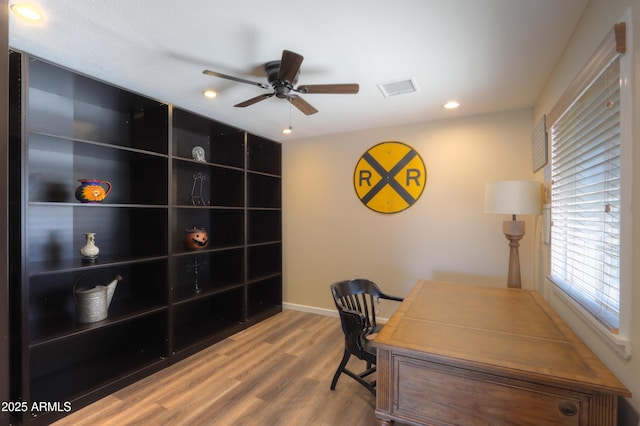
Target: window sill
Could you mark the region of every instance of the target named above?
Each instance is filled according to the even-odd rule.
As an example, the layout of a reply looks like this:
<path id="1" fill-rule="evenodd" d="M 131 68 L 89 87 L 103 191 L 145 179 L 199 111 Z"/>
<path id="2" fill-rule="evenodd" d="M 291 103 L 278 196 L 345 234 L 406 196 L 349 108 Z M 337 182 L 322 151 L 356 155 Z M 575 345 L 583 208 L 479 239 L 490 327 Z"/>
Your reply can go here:
<path id="1" fill-rule="evenodd" d="M 576 302 L 563 291 L 552 281 L 547 278 L 545 281 L 557 299 L 563 302 L 565 306 L 571 309 L 574 314 L 583 321 L 583 323 L 599 337 L 605 343 L 613 349 L 622 359 L 627 360 L 631 359 L 631 340 L 626 336 L 612 333 L 586 310 Z"/>

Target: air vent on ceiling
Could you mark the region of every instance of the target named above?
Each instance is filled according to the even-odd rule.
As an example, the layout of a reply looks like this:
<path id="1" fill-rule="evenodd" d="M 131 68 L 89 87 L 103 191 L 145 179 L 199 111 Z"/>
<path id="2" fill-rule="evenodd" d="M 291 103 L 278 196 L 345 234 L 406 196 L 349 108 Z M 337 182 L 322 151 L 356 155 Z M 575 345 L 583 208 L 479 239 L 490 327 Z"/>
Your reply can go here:
<path id="1" fill-rule="evenodd" d="M 400 80 L 377 84 L 377 86 L 385 98 L 386 97 L 393 96 L 417 91 L 418 88 L 414 77 L 410 79 Z"/>

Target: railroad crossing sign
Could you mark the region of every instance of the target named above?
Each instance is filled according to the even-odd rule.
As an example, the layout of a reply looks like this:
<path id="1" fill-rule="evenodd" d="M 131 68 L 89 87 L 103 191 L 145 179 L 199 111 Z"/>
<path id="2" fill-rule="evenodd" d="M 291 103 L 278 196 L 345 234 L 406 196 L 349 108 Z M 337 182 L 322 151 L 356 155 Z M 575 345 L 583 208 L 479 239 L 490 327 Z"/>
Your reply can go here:
<path id="1" fill-rule="evenodd" d="M 356 165 L 354 173 L 354 188 L 359 198 L 364 205 L 377 212 L 384 213 L 395 213 L 405 210 L 416 202 L 421 195 L 425 187 L 427 179 L 427 170 L 421 157 L 413 148 L 401 142 L 393 141 L 387 141 L 374 146 L 364 153 Z"/>

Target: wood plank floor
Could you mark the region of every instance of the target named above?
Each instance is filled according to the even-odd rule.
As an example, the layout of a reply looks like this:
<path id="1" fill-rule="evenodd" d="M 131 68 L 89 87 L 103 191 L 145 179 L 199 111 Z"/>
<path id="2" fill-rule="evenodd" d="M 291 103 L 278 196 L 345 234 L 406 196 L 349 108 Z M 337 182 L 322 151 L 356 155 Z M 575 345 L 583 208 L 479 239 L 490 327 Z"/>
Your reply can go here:
<path id="1" fill-rule="evenodd" d="M 338 318 L 290 310 L 285 311 L 216 344 L 186 359 L 116 392 L 56 422 L 55 426 L 146 425 L 263 425 L 340 426 L 375 425 L 375 398 L 364 388 L 346 375 L 342 375 L 334 392 L 329 389 L 332 377 L 342 357 L 344 341 Z M 352 359 L 350 366 L 354 368 L 364 367 L 364 363 Z"/>

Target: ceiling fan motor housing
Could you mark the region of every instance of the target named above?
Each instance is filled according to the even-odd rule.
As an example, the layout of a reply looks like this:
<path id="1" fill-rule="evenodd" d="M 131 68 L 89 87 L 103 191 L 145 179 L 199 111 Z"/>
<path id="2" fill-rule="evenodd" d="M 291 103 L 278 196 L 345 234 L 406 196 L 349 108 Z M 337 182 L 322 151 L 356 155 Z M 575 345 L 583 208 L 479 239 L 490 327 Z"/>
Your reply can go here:
<path id="1" fill-rule="evenodd" d="M 273 83 L 278 80 L 278 76 L 280 67 L 281 60 L 274 60 L 276 61 L 271 61 L 266 63 L 264 67 L 268 77 L 268 82 Z"/>
<path id="2" fill-rule="evenodd" d="M 278 79 L 281 61 L 277 60 L 275 61 L 270 61 L 265 64 L 265 71 L 266 71 L 269 83 L 272 84 L 275 91 L 275 96 L 279 98 L 287 98 L 289 94 L 293 87 L 293 82 L 286 81 Z M 293 81 L 297 80 L 298 72 L 295 77 Z"/>

